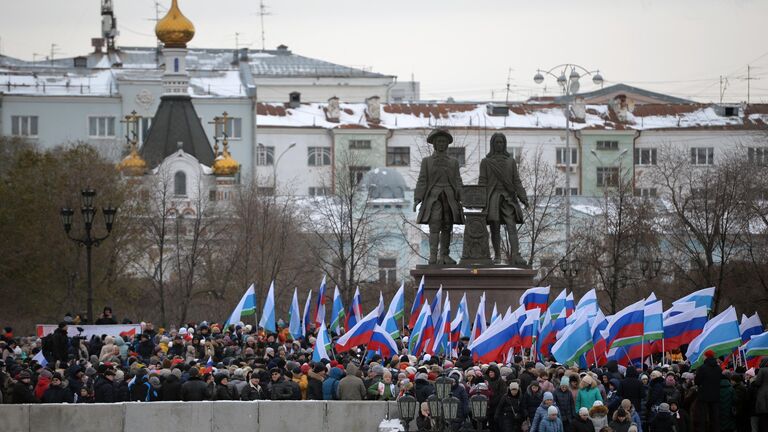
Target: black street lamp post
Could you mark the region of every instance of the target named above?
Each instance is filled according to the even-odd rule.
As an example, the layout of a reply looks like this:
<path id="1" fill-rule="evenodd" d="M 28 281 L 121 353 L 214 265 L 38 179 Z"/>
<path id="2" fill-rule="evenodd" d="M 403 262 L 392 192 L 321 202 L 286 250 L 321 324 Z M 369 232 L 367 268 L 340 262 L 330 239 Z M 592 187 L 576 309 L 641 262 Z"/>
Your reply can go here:
<path id="1" fill-rule="evenodd" d="M 96 190 L 88 188 L 81 191 L 82 199 L 81 213 L 83 218 L 84 226 L 84 236 L 79 238 L 73 237 L 70 233 L 72 227 L 74 212 L 73 208 L 61 208 L 60 213 L 61 221 L 68 238 L 81 246 L 86 248 L 87 256 L 87 308 L 88 322 L 93 325 L 93 298 L 92 275 L 91 263 L 92 259 L 92 247 L 97 246 L 110 235 L 118 208 L 110 206 L 102 208 L 107 234 L 100 237 L 92 235 L 93 221 L 98 210 L 94 206 L 94 201 L 96 194 Z"/>

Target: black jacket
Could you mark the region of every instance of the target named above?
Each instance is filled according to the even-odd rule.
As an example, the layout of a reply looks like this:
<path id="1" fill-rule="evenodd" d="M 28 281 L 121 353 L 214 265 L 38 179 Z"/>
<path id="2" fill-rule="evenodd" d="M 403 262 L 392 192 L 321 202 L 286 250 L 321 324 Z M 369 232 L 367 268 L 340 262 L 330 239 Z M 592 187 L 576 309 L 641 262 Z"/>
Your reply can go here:
<path id="1" fill-rule="evenodd" d="M 115 387 L 115 402 L 125 402 L 129 400 L 128 382 L 124 381 L 120 381 Z"/>
<path id="2" fill-rule="evenodd" d="M 308 375 L 308 383 L 307 400 L 323 400 L 323 393 L 322 386 L 323 382 L 321 376 L 314 373 L 315 372 L 310 371 Z"/>
<path id="3" fill-rule="evenodd" d="M 650 423 L 649 432 L 668 432 L 672 430 L 672 427 L 675 423 L 669 412 L 662 413 L 658 413 L 655 417 Z"/>
<path id="4" fill-rule="evenodd" d="M 37 403 L 39 402 L 35 397 L 31 386 L 25 384 L 19 381 L 14 384 L 12 388 L 12 402 L 15 404 L 20 404 Z"/>
<path id="5" fill-rule="evenodd" d="M 618 392 L 621 399 L 629 399 L 633 406 L 637 408 L 641 407 L 644 391 L 642 382 L 637 375 L 636 369 L 632 368 L 627 369 L 626 377 L 621 381 Z"/>
<path id="6" fill-rule="evenodd" d="M 495 411 L 495 419 L 502 431 L 514 431 L 518 430 L 526 415 L 521 406 L 521 400 L 520 391 L 514 398 L 508 391 L 501 399 Z"/>
<path id="7" fill-rule="evenodd" d="M 585 419 L 587 420 L 582 420 L 579 415 L 572 423 L 573 432 L 594 432 L 594 425 L 590 418 Z"/>
<path id="8" fill-rule="evenodd" d="M 62 329 L 56 329 L 53 334 L 52 340 L 53 348 L 53 362 L 57 361 L 66 362 L 68 358 L 68 354 L 69 340 L 67 332 Z"/>
<path id="9" fill-rule="evenodd" d="M 252 387 L 250 383 L 245 386 L 241 392 L 240 399 L 243 401 L 248 401 L 261 400 L 265 399 L 265 393 L 263 387 L 260 386 L 257 388 Z"/>
<path id="10" fill-rule="evenodd" d="M 532 373 L 527 370 L 525 370 L 519 374 L 519 376 L 521 392 L 525 392 L 528 388 L 531 382 L 535 380 L 536 378 Z"/>
<path id="11" fill-rule="evenodd" d="M 720 391 L 719 389 L 722 372 L 715 359 L 713 358 L 707 358 L 703 363 L 696 373 L 695 379 L 695 383 L 698 387 L 698 400 L 705 402 L 715 402 L 719 401 Z"/>
<path id="12" fill-rule="evenodd" d="M 430 395 L 434 394 L 435 390 L 433 385 L 426 380 L 420 379 L 416 379 L 414 387 L 414 395 L 419 403 L 425 402 Z"/>
<path id="13" fill-rule="evenodd" d="M 227 386 L 223 385 L 216 385 L 215 400 L 221 401 L 222 400 L 237 400 L 234 395 L 234 391 Z"/>
<path id="14" fill-rule="evenodd" d="M 573 421 L 576 416 L 575 407 L 575 402 L 572 394 L 570 388 L 563 392 L 558 386 L 553 393 L 555 403 L 559 410 L 561 420 L 565 423 Z"/>
<path id="15" fill-rule="evenodd" d="M 282 375 L 278 381 L 272 381 L 269 386 L 270 400 L 292 400 L 294 395 L 293 389 L 291 385 L 292 381 L 289 381 L 284 377 Z"/>
<path id="16" fill-rule="evenodd" d="M 181 383 L 179 378 L 175 375 L 172 374 L 165 378 L 162 388 L 161 400 L 166 401 L 177 401 L 181 400 Z"/>
<path id="17" fill-rule="evenodd" d="M 666 402 L 666 395 L 664 391 L 664 378 L 658 377 L 650 381 L 649 386 L 648 395 L 646 404 L 648 408 L 659 405 L 660 404 Z M 719 388 L 719 382 L 718 385 Z"/>
<path id="18" fill-rule="evenodd" d="M 74 399 L 74 395 L 67 389 L 63 387 L 59 386 L 50 386 L 44 393 L 42 397 L 42 403 L 73 403 Z"/>
<path id="19" fill-rule="evenodd" d="M 191 377 L 188 381 L 183 384 L 182 383 L 180 395 L 182 401 L 201 401 L 210 400 L 213 395 L 213 388 L 203 381 L 198 377 Z"/>
<path id="20" fill-rule="evenodd" d="M 94 401 L 97 403 L 112 403 L 117 402 L 116 397 L 116 391 L 114 382 L 110 381 L 106 378 L 100 375 L 96 380 L 94 384 Z"/>

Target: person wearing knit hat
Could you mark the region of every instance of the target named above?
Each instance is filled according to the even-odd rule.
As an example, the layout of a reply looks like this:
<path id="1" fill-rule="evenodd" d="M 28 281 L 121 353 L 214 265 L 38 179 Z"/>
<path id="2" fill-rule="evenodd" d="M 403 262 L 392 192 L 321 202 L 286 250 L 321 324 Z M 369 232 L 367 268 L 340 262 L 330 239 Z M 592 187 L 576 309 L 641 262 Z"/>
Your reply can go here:
<path id="1" fill-rule="evenodd" d="M 546 416 L 541 420 L 536 429 L 530 428 L 537 432 L 555 432 L 564 430 L 562 422 L 559 415 L 559 409 L 555 406 L 549 406 L 546 411 Z"/>
<path id="2" fill-rule="evenodd" d="M 594 430 L 597 431 L 601 430 L 603 427 L 608 426 L 608 415 L 609 411 L 607 407 L 605 406 L 601 400 L 597 400 L 593 402 L 593 406 L 589 409 L 590 418 L 594 426 Z"/>
<path id="3" fill-rule="evenodd" d="M 572 423 L 572 432 L 594 432 L 595 430 L 594 426 L 589 416 L 589 411 L 586 407 L 582 407 L 578 412 L 578 414 Z"/>
<path id="4" fill-rule="evenodd" d="M 548 418 L 549 408 L 552 408 L 554 405 L 554 399 L 552 393 L 547 391 L 543 395 L 541 404 L 537 407 L 535 413 L 531 422 L 531 430 L 536 431 L 540 430 L 539 426 L 544 420 Z"/>
<path id="5" fill-rule="evenodd" d="M 573 393 L 570 388 L 570 380 L 568 375 L 563 375 L 559 383 L 560 384 L 553 392 L 554 401 L 556 406 L 558 406 L 560 411 L 559 414 L 565 430 L 572 430 L 572 424 L 576 417 L 575 404 Z"/>

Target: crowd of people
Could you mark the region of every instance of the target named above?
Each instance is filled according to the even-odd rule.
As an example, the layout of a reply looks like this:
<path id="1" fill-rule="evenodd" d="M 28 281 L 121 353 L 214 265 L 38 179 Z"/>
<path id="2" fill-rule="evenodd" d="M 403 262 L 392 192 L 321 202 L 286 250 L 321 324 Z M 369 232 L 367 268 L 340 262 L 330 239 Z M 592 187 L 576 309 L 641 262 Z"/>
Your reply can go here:
<path id="1" fill-rule="evenodd" d="M 314 336 L 294 341 L 286 329 L 269 334 L 254 326 L 240 323 L 225 327 L 203 321 L 165 330 L 143 322 L 138 336 L 102 335 L 88 339 L 67 336 L 71 320 L 62 322 L 51 335 L 43 337 L 17 337 L 9 326 L 0 337 L 0 403 L 89 403 L 228 400 L 374 400 L 393 401 L 406 394 L 416 397 L 420 408 L 415 422 L 420 430 L 436 430 L 438 419 L 430 413 L 427 400 L 435 391 L 435 382 L 441 375 L 452 379 L 451 395 L 459 400 L 458 419 L 449 426 L 456 431 L 482 420 L 490 431 L 571 432 L 768 431 L 768 361 L 755 368 L 726 365 L 709 350 L 703 365 L 694 371 L 681 358 L 666 364 L 622 366 L 612 361 L 600 367 L 583 368 L 561 365 L 552 360 L 534 360 L 516 355 L 505 364 L 477 364 L 463 339 L 453 357 L 408 354 L 406 349 L 389 359 L 367 353 L 364 347 L 313 362 Z M 489 398 L 487 419 L 473 419 L 468 399 L 479 393 Z M 106 310 L 101 323 L 112 324 L 111 310 Z"/>

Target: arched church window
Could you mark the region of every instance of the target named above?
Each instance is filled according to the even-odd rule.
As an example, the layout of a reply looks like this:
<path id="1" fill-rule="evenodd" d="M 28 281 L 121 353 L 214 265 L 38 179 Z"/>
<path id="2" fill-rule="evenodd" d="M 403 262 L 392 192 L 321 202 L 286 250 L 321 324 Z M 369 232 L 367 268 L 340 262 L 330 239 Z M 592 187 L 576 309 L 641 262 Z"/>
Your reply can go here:
<path id="1" fill-rule="evenodd" d="M 174 176 L 174 194 L 178 196 L 183 196 L 187 195 L 186 180 L 186 174 L 182 171 L 177 171 Z"/>

